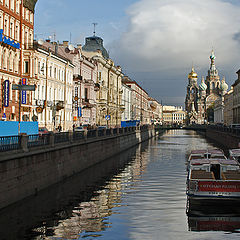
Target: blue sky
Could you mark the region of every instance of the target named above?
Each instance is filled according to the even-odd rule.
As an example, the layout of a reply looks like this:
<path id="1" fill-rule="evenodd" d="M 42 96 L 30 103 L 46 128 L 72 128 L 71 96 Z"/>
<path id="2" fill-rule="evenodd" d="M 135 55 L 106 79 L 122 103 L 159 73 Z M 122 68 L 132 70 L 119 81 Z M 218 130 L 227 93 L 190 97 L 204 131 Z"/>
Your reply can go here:
<path id="1" fill-rule="evenodd" d="M 89 1 L 69 0 L 38 0 L 35 16 L 35 33 L 37 39 L 46 38 L 55 32 L 57 41 L 70 40 L 70 32 L 73 44 L 79 43 L 84 44 L 85 37 L 93 35 L 93 27 L 92 23 L 97 22 L 97 35 L 103 38 L 105 46 L 110 53 L 110 57 L 114 60 L 116 64 L 122 66 L 124 73 L 138 82 L 153 97 L 165 104 L 178 105 L 184 105 L 184 101 L 188 82 L 187 78 L 193 63 L 198 74 L 200 83 L 202 76 L 206 77 L 210 62 L 209 58 L 213 46 L 216 57 L 216 64 L 220 77 L 226 77 L 226 81 L 230 87 L 237 78 L 236 72 L 240 67 L 240 56 L 239 52 L 240 46 L 240 0 L 234 0 L 119 0 L 93 0 Z"/>
<path id="2" fill-rule="evenodd" d="M 123 0 L 119 1 L 113 0 L 93 0 L 89 1 L 69 0 L 38 0 L 36 7 L 35 20 L 35 33 L 38 38 L 45 38 L 54 33 L 55 31 L 57 40 L 69 40 L 71 32 L 73 43 L 84 42 L 84 38 L 87 36 L 91 36 L 93 31 L 93 27 L 92 23 L 98 23 L 96 30 L 98 35 L 101 35 L 107 43 L 119 37 L 126 26 L 127 18 L 125 11 L 131 3 L 137 2 L 134 0 Z"/>

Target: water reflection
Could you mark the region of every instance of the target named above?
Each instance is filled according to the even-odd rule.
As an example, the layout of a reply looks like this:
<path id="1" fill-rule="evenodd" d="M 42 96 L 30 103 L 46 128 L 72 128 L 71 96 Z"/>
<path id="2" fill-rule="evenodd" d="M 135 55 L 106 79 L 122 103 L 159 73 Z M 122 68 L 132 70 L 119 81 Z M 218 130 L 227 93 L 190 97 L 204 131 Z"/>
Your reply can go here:
<path id="1" fill-rule="evenodd" d="M 227 239 L 239 239 L 240 235 L 237 231 L 239 222 L 239 215 L 222 215 L 221 212 L 216 213 L 221 207 L 216 210 L 212 209 L 206 212 L 202 206 L 197 208 L 194 215 L 186 216 L 186 164 L 186 158 L 192 149 L 205 148 L 212 146 L 204 138 L 192 131 L 172 130 L 157 139 L 154 139 L 91 168 L 59 185 L 50 188 L 36 196 L 25 200 L 0 212 L 0 239 L 31 239 L 38 240 L 42 239 L 61 240 L 71 239 L 138 240 L 196 240 L 226 239 L 225 231 L 235 234 L 228 235 Z"/>
<path id="2" fill-rule="evenodd" d="M 228 217 L 224 216 L 226 217 L 189 217 L 188 220 L 189 230 L 192 231 L 222 231 L 235 233 L 239 233 L 240 231 L 240 217 Z"/>

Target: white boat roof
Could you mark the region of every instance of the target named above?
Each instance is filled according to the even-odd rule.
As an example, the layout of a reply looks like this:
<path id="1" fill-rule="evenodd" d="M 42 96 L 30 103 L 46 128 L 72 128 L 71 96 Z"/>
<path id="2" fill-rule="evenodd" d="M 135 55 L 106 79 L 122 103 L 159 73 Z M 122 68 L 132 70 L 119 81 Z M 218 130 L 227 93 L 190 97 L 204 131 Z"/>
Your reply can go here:
<path id="1" fill-rule="evenodd" d="M 230 151 L 229 149 L 230 155 L 235 156 L 240 156 L 240 149 L 231 149 Z"/>
<path id="2" fill-rule="evenodd" d="M 191 160 L 191 165 L 197 165 L 210 164 L 208 165 L 213 164 L 229 165 L 239 165 L 239 164 L 236 160 L 222 159 L 209 159 L 206 158 L 202 159 L 195 159 Z"/>
<path id="3" fill-rule="evenodd" d="M 198 150 L 192 150 L 190 154 L 193 155 L 208 154 L 206 153 L 217 155 L 217 154 L 222 155 L 224 155 L 223 151 L 219 149 L 202 149 Z M 239 151 L 240 153 L 240 148 Z"/>

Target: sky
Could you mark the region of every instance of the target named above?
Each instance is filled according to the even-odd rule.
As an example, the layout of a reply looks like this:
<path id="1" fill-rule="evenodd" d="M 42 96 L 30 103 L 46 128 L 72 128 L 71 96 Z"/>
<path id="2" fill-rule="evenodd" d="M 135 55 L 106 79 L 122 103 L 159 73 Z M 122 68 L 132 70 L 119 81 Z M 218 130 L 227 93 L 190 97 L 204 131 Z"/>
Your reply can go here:
<path id="1" fill-rule="evenodd" d="M 184 106 L 184 103 L 188 81 L 187 77 L 193 65 L 198 74 L 199 84 L 202 76 L 206 77 L 210 62 L 209 57 L 213 48 L 216 56 L 216 64 L 220 77 L 226 77 L 226 81 L 230 87 L 237 78 L 236 71 L 240 69 L 240 56 L 239 52 L 240 46 L 240 0 L 234 0 L 118 0 L 93 0 L 89 1 L 73 0 L 38 0 L 35 11 L 35 39 L 54 38 L 59 41 L 68 40 L 73 44 L 84 44 L 86 37 L 93 35 L 93 23 L 98 23 L 95 34 L 103 38 L 104 44 L 115 64 L 121 66 L 124 73 L 137 82 L 154 98 L 166 105 Z"/>

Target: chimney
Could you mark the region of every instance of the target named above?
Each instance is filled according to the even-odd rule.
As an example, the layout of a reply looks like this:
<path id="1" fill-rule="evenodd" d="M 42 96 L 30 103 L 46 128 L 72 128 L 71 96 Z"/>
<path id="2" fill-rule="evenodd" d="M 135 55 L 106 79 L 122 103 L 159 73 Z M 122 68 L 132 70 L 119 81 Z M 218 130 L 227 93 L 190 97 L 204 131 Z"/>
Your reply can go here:
<path id="1" fill-rule="evenodd" d="M 55 54 L 58 54 L 58 44 L 56 44 L 55 47 Z"/>
<path id="2" fill-rule="evenodd" d="M 64 47 L 68 47 L 69 41 L 63 41 L 63 45 Z"/>

